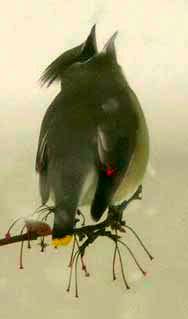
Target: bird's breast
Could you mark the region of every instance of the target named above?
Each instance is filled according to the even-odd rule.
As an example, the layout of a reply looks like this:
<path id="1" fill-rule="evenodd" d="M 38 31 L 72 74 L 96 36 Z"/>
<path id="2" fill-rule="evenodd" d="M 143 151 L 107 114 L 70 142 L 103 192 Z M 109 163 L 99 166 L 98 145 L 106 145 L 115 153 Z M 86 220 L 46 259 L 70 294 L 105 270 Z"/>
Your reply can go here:
<path id="1" fill-rule="evenodd" d="M 141 184 L 146 171 L 147 166 L 149 157 L 149 138 L 148 129 L 146 124 L 145 117 L 139 105 L 136 105 L 136 112 L 138 119 L 138 128 L 136 134 L 136 142 L 134 151 L 131 157 L 129 165 L 127 170 L 121 183 L 112 200 L 112 204 L 118 204 L 124 200 L 129 199 L 131 195 L 135 192 L 140 184 Z"/>
<path id="2" fill-rule="evenodd" d="M 92 199 L 93 200 L 96 189 L 97 182 L 98 178 L 96 167 L 93 165 L 92 164 L 88 173 L 82 186 L 79 203 L 79 206 L 82 206 L 91 204 Z"/>

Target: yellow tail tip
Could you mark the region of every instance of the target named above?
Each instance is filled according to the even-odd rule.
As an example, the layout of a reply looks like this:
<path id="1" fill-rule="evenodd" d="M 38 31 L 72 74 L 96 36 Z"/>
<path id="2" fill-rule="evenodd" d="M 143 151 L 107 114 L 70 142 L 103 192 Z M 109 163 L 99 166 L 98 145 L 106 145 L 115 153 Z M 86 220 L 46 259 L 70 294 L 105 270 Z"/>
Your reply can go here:
<path id="1" fill-rule="evenodd" d="M 56 248 L 61 247 L 59 246 L 64 246 L 68 245 L 71 241 L 73 236 L 71 235 L 67 235 L 61 238 L 56 238 L 52 240 L 52 245 Z"/>

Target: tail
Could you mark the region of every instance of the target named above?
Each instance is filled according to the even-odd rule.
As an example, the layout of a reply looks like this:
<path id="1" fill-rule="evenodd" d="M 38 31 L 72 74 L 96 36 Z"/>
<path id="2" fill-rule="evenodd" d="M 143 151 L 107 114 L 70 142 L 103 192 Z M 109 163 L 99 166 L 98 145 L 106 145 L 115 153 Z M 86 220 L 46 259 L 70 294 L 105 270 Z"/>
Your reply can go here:
<path id="1" fill-rule="evenodd" d="M 72 236 L 75 224 L 75 212 L 73 211 L 69 211 L 60 207 L 56 207 L 55 209 L 54 207 L 54 224 L 52 232 L 52 242 L 54 246 L 55 247 L 56 247 L 69 244 L 72 238 Z"/>

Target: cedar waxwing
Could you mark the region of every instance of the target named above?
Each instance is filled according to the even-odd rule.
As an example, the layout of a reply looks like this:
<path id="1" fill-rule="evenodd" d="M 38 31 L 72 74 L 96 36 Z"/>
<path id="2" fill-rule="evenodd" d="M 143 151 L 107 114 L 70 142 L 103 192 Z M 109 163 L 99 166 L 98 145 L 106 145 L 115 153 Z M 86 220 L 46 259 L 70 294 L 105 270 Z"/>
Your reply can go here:
<path id="1" fill-rule="evenodd" d="M 62 89 L 48 109 L 42 123 L 36 161 L 36 168 L 40 178 L 40 194 L 44 205 L 48 200 L 51 193 L 54 199 L 54 223 L 52 236 L 55 246 L 66 244 L 70 241 L 75 224 L 75 215 L 78 207 L 89 204 L 92 217 L 95 221 L 99 220 L 109 205 L 116 205 L 130 197 L 136 190 L 141 183 L 147 166 L 149 151 L 149 141 L 147 125 L 141 107 L 135 94 L 129 86 L 117 61 L 114 43 L 117 32 L 112 36 L 100 53 L 97 52 L 95 36 L 95 27 L 93 27 L 87 40 L 80 46 L 66 52 L 54 61 L 46 70 L 41 80 L 50 85 L 56 78 L 61 79 Z"/>

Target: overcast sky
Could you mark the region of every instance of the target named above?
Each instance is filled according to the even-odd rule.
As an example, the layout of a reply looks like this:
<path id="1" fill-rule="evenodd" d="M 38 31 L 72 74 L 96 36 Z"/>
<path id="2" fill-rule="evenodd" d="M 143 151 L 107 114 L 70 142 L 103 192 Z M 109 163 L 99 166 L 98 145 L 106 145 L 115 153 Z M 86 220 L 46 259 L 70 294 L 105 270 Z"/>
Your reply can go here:
<path id="1" fill-rule="evenodd" d="M 134 226 L 149 247 L 156 259 L 150 264 L 141 249 L 131 241 L 135 251 L 144 266 L 150 273 L 150 277 L 142 278 L 126 253 L 124 256 L 127 276 L 132 288 L 129 292 L 125 291 L 118 266 L 119 276 L 117 282 L 113 283 L 111 271 L 112 244 L 101 240 L 89 251 L 87 260 L 92 276 L 88 279 L 80 276 L 80 301 L 74 299 L 74 290 L 68 296 L 65 291 L 68 273 L 67 265 L 70 248 L 54 251 L 50 246 L 43 258 L 39 252 L 39 248 L 36 243 L 31 251 L 25 251 L 25 270 L 20 272 L 18 268 L 18 245 L 0 248 L 0 314 L 2 318 L 46 318 L 75 317 L 83 319 L 101 317 L 129 319 L 187 318 L 188 278 L 187 273 L 188 253 L 187 219 L 188 203 L 188 84 L 188 2 L 184 0 L 146 0 L 108 1 L 38 0 L 26 1 L 20 0 L 12 1 L 8 0 L 1 3 L 0 24 L 0 148 L 1 157 L 0 162 L 1 217 L 0 237 L 3 237 L 10 222 L 16 217 L 29 214 L 39 205 L 38 182 L 34 170 L 34 164 L 41 121 L 46 109 L 59 90 L 58 83 L 48 89 L 40 87 L 38 80 L 45 67 L 55 58 L 65 50 L 79 44 L 85 40 L 93 24 L 97 24 L 97 42 L 100 50 L 115 30 L 119 31 L 116 43 L 118 59 L 130 84 L 135 91 L 143 107 L 150 132 L 151 142 L 150 165 L 145 180 L 143 201 L 132 205 L 126 214 L 129 224 Z"/>

